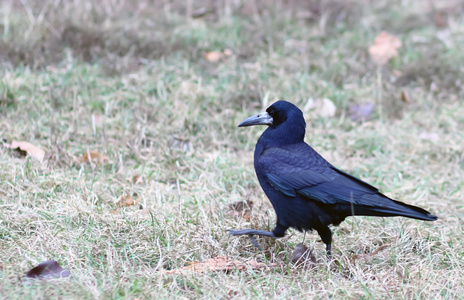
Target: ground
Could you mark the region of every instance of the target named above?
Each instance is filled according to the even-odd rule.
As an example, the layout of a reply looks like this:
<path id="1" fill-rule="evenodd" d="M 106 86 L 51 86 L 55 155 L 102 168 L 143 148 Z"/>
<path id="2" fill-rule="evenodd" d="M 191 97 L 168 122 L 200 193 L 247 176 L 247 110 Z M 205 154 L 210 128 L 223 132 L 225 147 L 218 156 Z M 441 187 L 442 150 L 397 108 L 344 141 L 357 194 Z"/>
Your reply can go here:
<path id="1" fill-rule="evenodd" d="M 23 1 L 5 0 L 0 3 L 0 138 L 0 297 L 7 299 L 92 299 L 213 298 L 220 299 L 275 298 L 462 298 L 464 293 L 464 241 L 462 237 L 464 221 L 464 3 L 460 1 L 334 1 L 110 1 Z M 306 233 L 305 244 L 312 249 L 316 264 L 303 266 L 291 262 L 292 253 L 305 235 L 291 229 L 285 238 L 274 240 L 258 238 L 264 250 L 259 252 L 246 237 L 228 237 L 226 228 L 272 230 L 276 215 L 255 179 L 252 158 L 254 146 L 264 127 L 236 128 L 239 122 L 279 99 L 291 101 L 303 110 L 307 124 L 306 141 L 334 165 L 380 188 L 388 196 L 426 209 L 440 218 L 435 223 L 399 218 L 354 217 L 334 228 L 333 261 L 327 264 L 324 246 L 316 233 Z M 384 65 L 376 64 L 368 52 L 376 37 L 382 30 L 402 41 L 397 54 Z M 245 263 L 258 262 L 268 267 L 231 268 L 227 271 L 175 272 L 191 263 L 220 257 Z M 72 275 L 68 278 L 24 283 L 26 271 L 46 260 L 55 260 Z M 7 147 L 14 141 L 26 141 L 46 151 L 43 162 Z M 241 201 L 253 201 L 252 211 L 232 204 Z M 128 206 L 122 206 L 120 200 L 129 200 Z"/>

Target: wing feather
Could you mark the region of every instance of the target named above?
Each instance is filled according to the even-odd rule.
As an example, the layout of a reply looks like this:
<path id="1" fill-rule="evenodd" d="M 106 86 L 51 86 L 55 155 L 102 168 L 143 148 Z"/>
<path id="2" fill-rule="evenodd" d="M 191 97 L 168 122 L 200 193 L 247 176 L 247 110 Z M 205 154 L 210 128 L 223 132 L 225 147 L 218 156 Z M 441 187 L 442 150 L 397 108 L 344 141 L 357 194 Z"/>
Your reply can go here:
<path id="1" fill-rule="evenodd" d="M 348 203 L 360 205 L 373 205 L 372 201 L 378 193 L 378 190 L 374 187 L 357 178 L 339 170 L 331 165 L 307 144 L 298 144 L 275 148 L 266 149 L 259 158 L 259 163 L 263 170 L 269 183 L 276 189 L 288 196 L 293 197 L 300 195 L 306 198 L 328 204 L 344 204 Z"/>

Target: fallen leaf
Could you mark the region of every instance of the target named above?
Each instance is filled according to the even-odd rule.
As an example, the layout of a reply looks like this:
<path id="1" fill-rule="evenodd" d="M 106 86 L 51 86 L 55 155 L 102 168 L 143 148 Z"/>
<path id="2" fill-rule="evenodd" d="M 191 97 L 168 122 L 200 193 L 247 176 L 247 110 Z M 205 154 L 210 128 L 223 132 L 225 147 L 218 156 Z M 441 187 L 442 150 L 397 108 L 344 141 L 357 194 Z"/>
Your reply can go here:
<path id="1" fill-rule="evenodd" d="M 327 98 L 321 99 L 317 99 L 309 98 L 303 109 L 303 110 L 307 111 L 309 110 L 313 110 L 317 113 L 322 117 L 333 117 L 336 113 L 336 107 L 334 103 L 329 99 Z"/>
<path id="2" fill-rule="evenodd" d="M 303 243 L 299 243 L 293 252 L 291 260 L 292 260 L 292 262 L 298 265 L 313 266 L 316 264 L 316 259 L 311 250 L 311 249 L 307 248 Z"/>
<path id="3" fill-rule="evenodd" d="M 37 266 L 28 271 L 26 275 L 26 279 L 44 279 L 61 278 L 70 277 L 70 272 L 62 268 L 57 261 L 49 260 L 41 263 Z"/>
<path id="4" fill-rule="evenodd" d="M 271 263 L 268 265 L 266 265 L 263 263 L 258 262 L 254 260 L 251 260 L 247 262 L 246 261 L 245 265 L 254 270 L 268 268 L 275 268 L 280 266 L 276 263 Z"/>
<path id="5" fill-rule="evenodd" d="M 217 257 L 208 259 L 204 261 L 198 261 L 191 263 L 187 266 L 180 268 L 166 271 L 167 274 L 180 274 L 188 272 L 204 273 L 207 272 L 215 272 L 220 271 L 227 272 L 235 270 L 239 270 L 243 271 L 249 269 L 255 270 L 260 269 L 274 268 L 279 266 L 277 264 L 273 263 L 267 265 L 252 260 L 245 263 L 235 260 L 231 260 L 227 258 L 222 256 Z"/>
<path id="6" fill-rule="evenodd" d="M 397 50 L 401 47 L 402 43 L 398 38 L 383 31 L 375 38 L 373 45 L 370 46 L 368 50 L 371 57 L 374 62 L 379 65 L 383 65 L 387 63 L 391 58 L 398 56 L 398 52 Z"/>
<path id="7" fill-rule="evenodd" d="M 23 141 L 12 141 L 12 143 L 10 144 L 3 142 L 4 146 L 11 149 L 18 151 L 22 156 L 24 156 L 28 155 L 34 158 L 39 160 L 41 163 L 44 159 L 45 153 L 45 151 L 27 142 Z"/>
<path id="8" fill-rule="evenodd" d="M 436 27 L 441 28 L 446 28 L 447 26 L 446 15 L 443 13 L 435 12 L 433 16 Z"/>
<path id="9" fill-rule="evenodd" d="M 229 49 L 225 49 L 222 51 L 218 51 L 204 52 L 204 57 L 207 61 L 215 63 L 223 59 L 232 55 L 234 53 Z"/>
<path id="10" fill-rule="evenodd" d="M 219 61 L 220 60 L 224 57 L 224 53 L 223 53 L 219 51 L 213 51 L 211 52 L 206 52 L 204 53 L 204 57 L 207 61 L 212 62 L 214 63 Z"/>
<path id="11" fill-rule="evenodd" d="M 370 116 L 372 112 L 374 107 L 374 103 L 366 103 L 364 104 L 355 104 L 349 105 L 349 113 L 350 119 L 356 122 L 367 120 Z"/>
<path id="12" fill-rule="evenodd" d="M 408 103 L 410 103 L 413 101 L 410 98 L 408 93 L 406 92 L 408 91 L 402 90 L 401 93 L 401 101 Z"/>
<path id="13" fill-rule="evenodd" d="M 134 175 L 132 179 L 132 182 L 135 183 L 143 183 L 143 179 L 142 179 L 140 174 L 136 174 L 138 175 Z"/>
<path id="14" fill-rule="evenodd" d="M 322 104 L 319 110 L 319 114 L 323 117 L 332 117 L 335 115 L 336 111 L 336 107 L 334 103 L 329 99 L 328 98 L 324 98 L 322 101 Z"/>
<path id="15" fill-rule="evenodd" d="M 240 292 L 230 289 L 227 294 L 228 298 L 226 299 L 232 299 L 233 297 L 238 295 L 239 293 Z"/>
<path id="16" fill-rule="evenodd" d="M 120 197 L 116 203 L 116 206 L 119 208 L 132 206 L 138 204 L 141 200 L 142 199 L 138 199 L 136 202 L 131 195 L 124 195 Z"/>
<path id="17" fill-rule="evenodd" d="M 83 154 L 79 159 L 79 161 L 83 163 L 96 162 L 101 163 L 108 160 L 108 159 L 106 156 L 102 154 L 97 151 L 91 151 Z"/>

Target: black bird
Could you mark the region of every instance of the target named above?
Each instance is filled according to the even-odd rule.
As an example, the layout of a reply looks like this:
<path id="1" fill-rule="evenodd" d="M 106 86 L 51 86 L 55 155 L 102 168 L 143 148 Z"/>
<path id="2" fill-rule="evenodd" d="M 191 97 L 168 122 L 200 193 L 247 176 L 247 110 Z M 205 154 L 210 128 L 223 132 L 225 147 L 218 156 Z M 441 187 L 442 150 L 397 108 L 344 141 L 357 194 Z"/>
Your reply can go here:
<path id="1" fill-rule="evenodd" d="M 328 225 L 339 225 L 347 216 L 372 216 L 387 217 L 400 216 L 422 220 L 431 221 L 437 220 L 437 216 L 432 215 L 426 210 L 391 199 L 381 193 L 373 186 L 334 167 L 304 141 L 306 123 L 301 110 L 291 103 L 284 101 L 278 101 L 273 104 L 264 112 L 251 117 L 240 123 L 239 127 L 258 125 L 269 125 L 257 142 L 254 154 L 254 166 L 260 185 L 271 202 L 277 215 L 277 224 L 272 232 L 251 229 L 239 230 L 229 230 L 230 235 L 248 235 L 255 246 L 260 247 L 253 236 L 257 235 L 275 238 L 283 237 L 287 229 L 292 228 L 302 231 L 316 230 L 326 245 L 327 255 L 331 256 L 332 233 Z"/>

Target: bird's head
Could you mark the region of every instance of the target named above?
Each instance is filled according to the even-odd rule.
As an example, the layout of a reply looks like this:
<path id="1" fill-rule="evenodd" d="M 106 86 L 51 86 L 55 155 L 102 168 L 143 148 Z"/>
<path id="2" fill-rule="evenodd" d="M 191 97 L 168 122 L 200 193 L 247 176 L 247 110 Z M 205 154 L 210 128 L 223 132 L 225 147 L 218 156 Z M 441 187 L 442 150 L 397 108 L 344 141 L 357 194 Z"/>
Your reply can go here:
<path id="1" fill-rule="evenodd" d="M 302 121 L 305 127 L 304 118 L 302 113 L 300 109 L 293 104 L 283 100 L 281 100 L 274 103 L 266 109 L 266 111 L 255 115 L 248 118 L 240 123 L 237 127 L 242 127 L 258 125 L 267 125 L 273 128 L 275 128 L 289 120 L 289 122 Z"/>
<path id="2" fill-rule="evenodd" d="M 269 127 L 263 135 L 273 136 L 281 140 L 283 144 L 293 143 L 303 141 L 304 137 L 306 124 L 301 110 L 293 104 L 286 101 L 281 100 L 276 102 L 267 108 L 266 111 L 250 117 L 243 121 L 237 126 L 242 127 L 260 125 L 268 125 Z"/>

